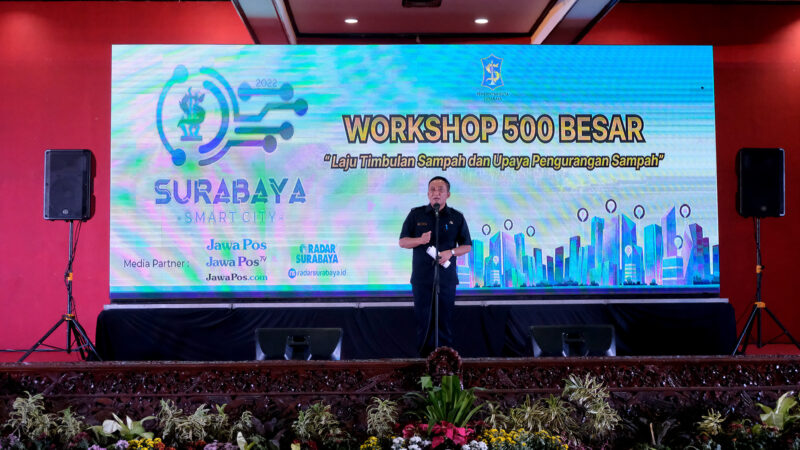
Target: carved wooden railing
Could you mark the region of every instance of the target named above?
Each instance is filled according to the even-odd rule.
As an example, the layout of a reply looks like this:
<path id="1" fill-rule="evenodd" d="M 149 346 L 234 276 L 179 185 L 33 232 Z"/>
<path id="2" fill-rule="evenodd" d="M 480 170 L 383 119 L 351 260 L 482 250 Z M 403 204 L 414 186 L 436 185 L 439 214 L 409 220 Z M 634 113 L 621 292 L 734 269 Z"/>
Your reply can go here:
<path id="1" fill-rule="evenodd" d="M 424 374 L 460 373 L 465 387 L 482 386 L 479 397 L 499 401 L 509 405 L 523 400 L 526 395 L 537 396 L 560 392 L 568 375 L 593 374 L 610 388 L 612 405 L 624 415 L 657 417 L 676 410 L 704 411 L 714 408 L 756 417 L 755 402 L 773 403 L 782 392 L 800 390 L 800 357 L 647 357 L 500 359 L 475 359 L 462 361 L 457 355 L 443 354 L 436 360 L 303 361 L 190 363 L 184 362 L 151 362 L 0 364 L 0 420 L 6 421 L 13 399 L 27 392 L 44 394 L 49 411 L 57 411 L 69 406 L 92 423 L 98 423 L 116 413 L 138 418 L 157 413 L 160 399 L 171 399 L 188 412 L 202 404 L 227 404 L 231 413 L 248 408 L 253 414 L 290 421 L 300 407 L 319 400 L 329 403 L 342 421 L 357 430 L 365 424 L 365 406 L 372 396 L 400 398 L 409 391 L 417 390 L 419 377 Z"/>

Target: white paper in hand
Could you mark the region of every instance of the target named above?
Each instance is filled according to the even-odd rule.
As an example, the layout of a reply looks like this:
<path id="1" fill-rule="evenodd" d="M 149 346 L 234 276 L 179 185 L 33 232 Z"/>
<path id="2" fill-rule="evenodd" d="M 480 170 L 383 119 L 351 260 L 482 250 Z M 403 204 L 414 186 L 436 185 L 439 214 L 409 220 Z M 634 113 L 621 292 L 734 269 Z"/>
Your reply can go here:
<path id="1" fill-rule="evenodd" d="M 435 247 L 430 245 L 427 249 L 426 253 L 430 255 L 433 259 L 437 259 L 437 252 Z M 442 265 L 444 268 L 448 268 L 451 263 L 449 259 Z"/>

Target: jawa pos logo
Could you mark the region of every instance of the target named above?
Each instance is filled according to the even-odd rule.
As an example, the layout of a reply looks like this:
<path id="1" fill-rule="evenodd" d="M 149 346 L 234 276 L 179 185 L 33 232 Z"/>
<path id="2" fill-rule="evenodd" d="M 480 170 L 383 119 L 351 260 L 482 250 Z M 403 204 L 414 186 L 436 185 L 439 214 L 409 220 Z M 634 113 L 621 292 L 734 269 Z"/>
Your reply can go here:
<path id="1" fill-rule="evenodd" d="M 200 158 L 198 164 L 202 166 L 212 164 L 220 159 L 233 147 L 260 147 L 267 153 L 273 153 L 278 145 L 276 135 L 287 141 L 293 136 L 294 128 L 291 122 L 265 123 L 267 114 L 282 110 L 291 110 L 298 116 L 304 116 L 308 109 L 307 103 L 302 97 L 292 101 L 294 94 L 292 86 L 286 82 L 278 87 L 251 87 L 247 82 L 243 82 L 236 93 L 224 77 L 214 69 L 206 67 L 200 68 L 198 74 L 190 75 L 185 65 L 178 65 L 160 93 L 156 110 L 156 125 L 162 143 L 170 155 L 174 165 L 181 166 L 187 161 L 187 151 L 197 152 Z M 249 103 L 255 99 L 265 100 L 257 104 L 258 112 L 246 114 L 240 110 L 240 102 Z M 269 101 L 277 96 L 281 101 Z"/>

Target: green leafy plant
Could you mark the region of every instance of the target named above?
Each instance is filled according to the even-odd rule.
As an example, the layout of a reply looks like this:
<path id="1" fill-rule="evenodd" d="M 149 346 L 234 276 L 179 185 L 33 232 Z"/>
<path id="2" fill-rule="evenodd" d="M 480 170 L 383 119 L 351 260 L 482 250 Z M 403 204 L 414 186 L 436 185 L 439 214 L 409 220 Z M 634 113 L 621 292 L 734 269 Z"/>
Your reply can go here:
<path id="1" fill-rule="evenodd" d="M 154 416 L 148 416 L 136 422 L 129 417 L 126 417 L 125 422 L 115 414 L 112 413 L 114 420 L 105 420 L 102 425 L 94 426 L 89 428 L 99 438 L 106 440 L 117 438 L 125 440 L 146 439 L 153 439 L 154 433 L 145 431 L 144 424 L 147 421 L 156 419 Z"/>
<path id="2" fill-rule="evenodd" d="M 224 405 L 222 406 L 217 406 L 217 414 L 209 414 L 209 430 L 208 434 L 213 441 L 210 445 L 204 448 L 211 449 L 226 449 L 237 448 L 240 450 L 246 450 L 253 449 L 260 450 L 264 449 L 273 450 L 279 450 L 279 444 L 277 441 L 273 442 L 268 441 L 266 437 L 259 434 L 258 427 L 263 425 L 251 412 L 246 410 L 242 412 L 241 416 L 232 425 L 228 426 L 230 418 L 224 411 Z M 178 423 L 187 418 L 178 418 Z M 190 443 L 181 444 L 187 447 Z M 219 438 L 214 436 L 219 434 Z"/>
<path id="3" fill-rule="evenodd" d="M 487 407 L 483 421 L 489 429 L 504 429 L 508 427 L 509 423 L 509 416 L 504 413 L 500 404 L 496 402 L 488 401 L 483 404 Z M 530 399 L 528 396 L 527 400 L 529 403 Z"/>
<path id="4" fill-rule="evenodd" d="M 676 427 L 677 419 L 673 418 L 667 418 L 666 420 L 659 422 L 654 422 L 643 417 L 639 417 L 639 422 L 645 426 L 650 437 L 650 444 L 640 443 L 634 446 L 634 450 L 644 450 L 668 448 L 664 446 L 665 439 L 670 431 L 671 430 Z"/>
<path id="5" fill-rule="evenodd" d="M 700 432 L 709 436 L 715 436 L 719 434 L 723 431 L 723 422 L 727 419 L 720 413 L 711 408 L 705 416 L 701 416 L 703 420 L 697 423 Z"/>
<path id="6" fill-rule="evenodd" d="M 179 421 L 184 417 L 183 410 L 177 407 L 177 405 L 171 400 L 162 400 L 160 402 L 161 407 L 156 417 L 158 421 L 159 427 L 162 431 L 162 439 L 169 444 L 175 443 L 175 435 Z"/>
<path id="7" fill-rule="evenodd" d="M 255 442 L 248 443 L 247 441 L 241 432 L 238 432 L 236 438 L 236 442 L 239 449 L 240 450 L 249 450 L 256 446 L 258 444 Z"/>
<path id="8" fill-rule="evenodd" d="M 205 404 L 200 404 L 194 413 L 188 416 L 184 416 L 177 418 L 175 428 L 176 438 L 178 442 L 183 443 L 193 442 L 199 440 L 204 440 L 209 434 L 207 430 L 210 428 L 211 420 L 209 410 Z"/>
<path id="9" fill-rule="evenodd" d="M 311 405 L 305 410 L 298 412 L 298 418 L 292 423 L 292 428 L 297 438 L 303 441 L 309 441 L 320 442 L 327 447 L 337 447 L 345 445 L 350 440 L 350 436 L 344 431 L 339 421 L 331 410 L 331 406 L 322 402 L 318 402 Z"/>
<path id="10" fill-rule="evenodd" d="M 783 433 L 774 427 L 757 424 L 750 425 L 748 419 L 740 422 L 736 421 L 729 423 L 717 434 L 712 436 L 703 433 L 696 437 L 694 442 L 685 448 L 704 450 L 734 449 L 755 450 L 770 449 L 781 450 L 800 450 L 800 436 L 796 433 Z"/>
<path id="11" fill-rule="evenodd" d="M 610 395 L 606 386 L 588 373 L 583 379 L 576 375 L 570 375 L 565 381 L 565 387 L 562 394 L 568 399 L 584 409 L 582 426 L 578 433 L 591 439 L 599 439 L 609 435 L 615 428 L 621 419 L 618 413 L 611 406 L 608 401 Z"/>
<path id="12" fill-rule="evenodd" d="M 186 415 L 172 400 L 161 400 L 161 408 L 156 416 L 165 442 L 174 445 L 183 445 L 200 440 L 209 440 L 227 441 L 235 439 L 238 431 L 247 431 L 252 425 L 252 413 L 244 418 L 244 422 L 240 421 L 233 425 L 238 427 L 234 430 L 230 423 L 230 418 L 225 411 L 226 405 L 215 405 L 214 413 L 204 404 L 200 405 L 191 415 Z"/>
<path id="13" fill-rule="evenodd" d="M 534 426 L 530 428 L 531 431 L 540 430 L 544 430 L 545 426 L 551 431 L 567 436 L 574 436 L 577 423 L 573 416 L 575 409 L 572 405 L 565 401 L 560 397 L 555 395 L 551 395 L 543 399 L 541 399 L 533 406 L 532 417 Z"/>
<path id="14" fill-rule="evenodd" d="M 540 399 L 532 404 L 530 396 L 526 396 L 525 401 L 517 405 L 509 410 L 507 428 L 514 429 L 521 429 L 529 431 L 535 431 L 543 429 L 542 421 L 547 420 L 548 417 L 556 422 L 562 421 L 562 417 L 569 417 L 570 410 L 558 411 L 558 408 L 567 406 L 556 397 L 549 399 L 551 408 L 546 407 L 548 406 L 545 399 Z"/>
<path id="15" fill-rule="evenodd" d="M 238 435 L 242 435 L 246 436 L 252 432 L 255 427 L 255 419 L 253 415 L 250 411 L 243 411 L 238 420 L 231 425 L 229 435 L 231 439 L 236 438 L 238 441 Z"/>
<path id="16" fill-rule="evenodd" d="M 29 391 L 25 391 L 27 398 L 23 397 L 19 397 L 15 399 L 12 405 L 12 410 L 9 415 L 9 419 L 6 424 L 17 437 L 35 438 L 49 436 L 55 427 L 55 417 L 53 414 L 45 413 L 44 398 L 42 394 L 31 395 Z"/>
<path id="17" fill-rule="evenodd" d="M 757 402 L 757 405 L 765 412 L 759 416 L 764 425 L 776 428 L 782 430 L 789 425 L 800 419 L 800 414 L 792 414 L 791 412 L 797 404 L 797 400 L 791 397 L 792 392 L 787 392 L 780 396 L 774 409 Z"/>
<path id="18" fill-rule="evenodd" d="M 67 444 L 86 429 L 86 425 L 83 421 L 84 417 L 79 415 L 73 414 L 70 408 L 60 411 L 60 415 L 56 419 L 55 431 L 59 439 L 62 444 Z"/>
<path id="19" fill-rule="evenodd" d="M 388 437 L 392 430 L 393 425 L 398 422 L 399 412 L 397 402 L 387 399 L 382 399 L 378 397 L 373 397 L 372 402 L 367 408 L 367 432 L 379 438 Z"/>
<path id="20" fill-rule="evenodd" d="M 225 411 L 226 405 L 215 405 L 215 414 L 208 414 L 208 422 L 206 430 L 208 436 L 215 439 L 224 440 L 231 437 L 231 427 L 229 415 Z"/>
<path id="21" fill-rule="evenodd" d="M 483 405 L 473 406 L 476 399 L 475 393 L 476 388 L 462 389 L 459 378 L 454 375 L 442 376 L 441 386 L 433 386 L 431 376 L 422 376 L 421 381 L 423 394 L 415 393 L 414 396 L 424 401 L 425 416 L 430 427 L 442 421 L 452 424 L 457 427 L 464 427 L 473 415 L 479 411 Z"/>
<path id="22" fill-rule="evenodd" d="M 565 380 L 565 385 L 561 395 L 551 395 L 540 398 L 534 402 L 528 395 L 523 402 L 510 409 L 505 417 L 491 406 L 491 423 L 487 422 L 493 429 L 522 430 L 529 433 L 543 431 L 554 432 L 574 442 L 593 441 L 597 442 L 609 435 L 622 419 L 607 401 L 610 396 L 606 387 L 590 375 L 583 378 L 572 374 Z"/>

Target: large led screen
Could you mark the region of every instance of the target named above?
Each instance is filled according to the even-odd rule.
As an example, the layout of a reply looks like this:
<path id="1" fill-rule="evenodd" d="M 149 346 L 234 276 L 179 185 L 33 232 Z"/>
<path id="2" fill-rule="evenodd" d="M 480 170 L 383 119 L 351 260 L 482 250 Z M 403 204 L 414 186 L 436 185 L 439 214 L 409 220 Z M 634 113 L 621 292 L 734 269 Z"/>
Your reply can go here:
<path id="1" fill-rule="evenodd" d="M 427 203 L 427 182 L 432 176 L 443 175 L 452 183 L 448 205 L 465 214 L 473 240 L 473 250 L 456 261 L 461 295 L 521 297 L 527 295 L 714 295 L 720 290 L 712 48 L 698 46 L 311 46 L 113 46 L 111 146 L 110 289 L 112 298 L 273 297 L 332 297 L 404 295 L 410 293 L 411 251 L 398 247 L 401 226 L 410 209 Z"/>

